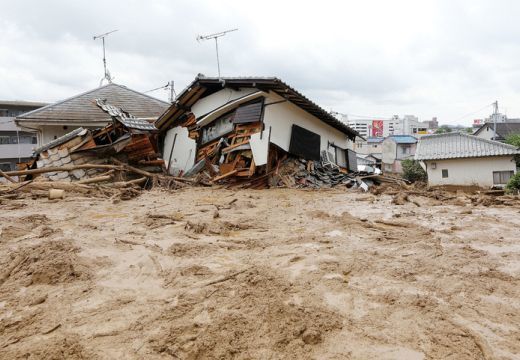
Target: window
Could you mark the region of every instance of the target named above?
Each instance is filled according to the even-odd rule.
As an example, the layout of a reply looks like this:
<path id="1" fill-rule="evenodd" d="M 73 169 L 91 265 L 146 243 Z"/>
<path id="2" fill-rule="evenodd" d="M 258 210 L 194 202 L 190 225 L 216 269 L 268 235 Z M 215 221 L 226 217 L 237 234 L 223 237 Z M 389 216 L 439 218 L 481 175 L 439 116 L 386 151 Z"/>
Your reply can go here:
<path id="1" fill-rule="evenodd" d="M 442 178 L 448 178 L 448 169 L 442 169 Z"/>
<path id="2" fill-rule="evenodd" d="M 507 184 L 510 178 L 514 175 L 514 171 L 494 171 L 493 174 L 493 184 L 498 185 L 502 185 Z"/>
<path id="3" fill-rule="evenodd" d="M 4 172 L 8 172 L 11 171 L 12 167 L 11 169 L 11 164 L 9 163 L 0 163 L 0 170 Z"/>
<path id="4" fill-rule="evenodd" d="M 401 150 L 402 154 L 410 154 L 411 150 L 411 147 L 409 146 L 404 146 L 400 148 L 402 149 Z"/>

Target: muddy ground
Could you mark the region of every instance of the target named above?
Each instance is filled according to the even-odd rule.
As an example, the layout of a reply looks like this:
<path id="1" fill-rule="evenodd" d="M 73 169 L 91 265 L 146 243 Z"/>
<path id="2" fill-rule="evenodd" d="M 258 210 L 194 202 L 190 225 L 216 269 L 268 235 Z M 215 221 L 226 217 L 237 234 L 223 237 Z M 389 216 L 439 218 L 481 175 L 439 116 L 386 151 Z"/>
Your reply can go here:
<path id="1" fill-rule="evenodd" d="M 0 205 L 0 359 L 419 359 L 520 359 L 520 207 L 473 205 L 461 197 L 455 205 L 417 195 L 397 206 L 389 195 L 374 195 L 342 190 L 312 191 L 282 189 L 256 191 L 189 188 L 173 192 L 150 191 L 132 200 L 113 203 L 109 200 L 72 196 L 57 202 L 40 199 L 9 200 Z"/>

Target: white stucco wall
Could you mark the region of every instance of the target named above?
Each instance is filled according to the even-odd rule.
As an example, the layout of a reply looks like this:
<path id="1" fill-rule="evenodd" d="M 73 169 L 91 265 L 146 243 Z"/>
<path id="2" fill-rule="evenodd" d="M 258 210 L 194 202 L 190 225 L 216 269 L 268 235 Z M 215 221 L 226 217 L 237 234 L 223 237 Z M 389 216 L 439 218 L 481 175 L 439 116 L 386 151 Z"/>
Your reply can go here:
<path id="1" fill-rule="evenodd" d="M 292 125 L 294 124 L 320 135 L 321 139 L 320 150 L 327 150 L 328 141 L 332 142 L 339 147 L 352 149 L 352 144 L 350 144 L 346 134 L 332 127 L 288 101 L 266 106 L 264 112 L 264 122 L 266 129 L 272 128 L 270 141 L 288 152 L 290 143 L 292 129 Z M 270 93 L 266 100 L 266 104 L 284 99 L 276 94 Z M 334 154 L 333 147 L 328 150 Z"/>
<path id="2" fill-rule="evenodd" d="M 167 168 L 169 167 L 169 173 L 172 175 L 179 175 L 180 171 L 184 172 L 190 169 L 194 165 L 196 152 L 196 142 L 188 136 L 189 133 L 187 128 L 183 127 L 175 127 L 175 128 L 168 130 L 164 141 L 163 156 Z M 170 159 L 170 153 L 171 155 L 171 164 L 169 165 L 168 163 Z M 175 140 L 175 144 L 173 144 L 174 138 Z M 173 145 L 173 151 L 172 152 L 172 144 Z"/>
<path id="3" fill-rule="evenodd" d="M 193 106 L 192 104 L 191 110 L 197 119 L 202 116 L 229 102 L 252 93 L 258 91 L 258 89 L 250 88 L 235 90 L 228 88 L 226 88 L 219 91 L 208 96 L 198 100 Z"/>
<path id="4" fill-rule="evenodd" d="M 62 128 L 65 126 L 56 126 L 48 125 L 50 126 L 44 125 L 46 126 L 40 126 L 39 139 L 39 144 L 42 145 L 46 144 L 51 141 L 68 133 L 80 127 L 76 125 L 68 125 L 66 129 Z M 92 129 L 96 129 L 105 125 L 93 126 L 95 127 L 87 126 L 82 126 L 83 128 Z"/>
<path id="5" fill-rule="evenodd" d="M 429 186 L 448 185 L 455 185 L 470 186 L 475 185 L 483 187 L 489 187 L 493 186 L 493 171 L 516 171 L 516 165 L 512 156 L 497 156 L 493 157 L 470 158 L 458 159 L 441 160 L 429 161 L 425 161 L 427 169 L 428 179 Z M 442 178 L 442 169 L 448 169 L 448 178 Z M 432 169 L 432 163 L 436 163 L 436 168 Z"/>
<path id="6" fill-rule="evenodd" d="M 490 140 L 494 137 L 494 132 L 491 124 L 491 128 L 489 127 L 484 128 L 478 135 L 476 135 L 477 137 L 485 139 Z"/>

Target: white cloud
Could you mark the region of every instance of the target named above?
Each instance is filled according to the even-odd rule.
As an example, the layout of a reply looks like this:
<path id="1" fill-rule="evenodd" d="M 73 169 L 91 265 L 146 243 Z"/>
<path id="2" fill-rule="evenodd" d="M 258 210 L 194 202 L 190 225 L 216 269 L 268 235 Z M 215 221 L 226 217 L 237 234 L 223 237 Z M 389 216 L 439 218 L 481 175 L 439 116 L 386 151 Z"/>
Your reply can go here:
<path id="1" fill-rule="evenodd" d="M 199 73 L 216 75 L 214 42 L 196 42 L 195 36 L 237 27 L 241 29 L 220 40 L 222 75 L 259 76 L 278 76 L 324 107 L 346 113 L 385 116 L 396 114 L 416 114 L 425 119 L 437 115 L 442 123 L 471 121 L 471 117 L 459 121 L 460 116 L 480 108 L 498 98 L 511 116 L 520 116 L 520 105 L 515 101 L 520 93 L 520 71 L 516 65 L 520 52 L 518 41 L 520 30 L 516 25 L 520 4 L 514 1 L 382 0 L 352 1 L 280 1 L 268 0 L 258 3 L 234 0 L 214 1 L 171 1 L 165 0 L 141 1 L 30 0 L 5 2 L 0 23 L 0 98 L 54 101 L 88 90 L 98 85 L 103 73 L 100 42 L 91 40 L 93 35 L 116 29 L 120 29 L 106 40 L 109 69 L 117 82 L 141 91 L 158 87 L 173 79 L 178 92 Z M 161 90 L 150 94 L 166 99 L 167 93 Z M 486 116 L 491 109 L 486 109 L 474 116 Z"/>

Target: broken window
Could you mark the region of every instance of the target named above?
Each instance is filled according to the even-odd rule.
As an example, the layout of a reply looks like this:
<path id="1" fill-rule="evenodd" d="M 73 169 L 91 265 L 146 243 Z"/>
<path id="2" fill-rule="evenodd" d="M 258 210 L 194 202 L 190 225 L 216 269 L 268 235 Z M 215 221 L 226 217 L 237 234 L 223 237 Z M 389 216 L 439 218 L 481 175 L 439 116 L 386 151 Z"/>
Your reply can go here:
<path id="1" fill-rule="evenodd" d="M 293 124 L 292 129 L 289 151 L 292 154 L 308 160 L 320 161 L 320 149 L 321 139 L 320 135 L 303 128 L 297 125 Z"/>
<path id="2" fill-rule="evenodd" d="M 442 169 L 442 178 L 448 178 L 448 169 Z"/>
<path id="3" fill-rule="evenodd" d="M 201 143 L 203 144 L 218 138 L 232 131 L 233 131 L 233 118 L 236 113 L 232 112 L 222 116 L 204 128 L 202 130 Z"/>
<path id="4" fill-rule="evenodd" d="M 494 171 L 493 174 L 493 184 L 498 185 L 502 185 L 507 184 L 510 178 L 514 175 L 514 171 Z"/>

